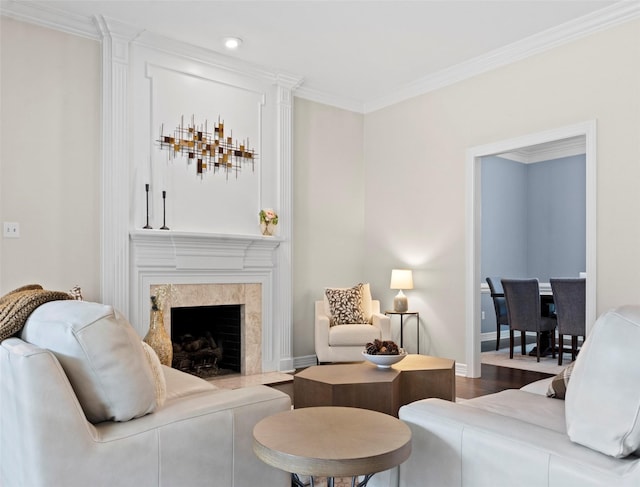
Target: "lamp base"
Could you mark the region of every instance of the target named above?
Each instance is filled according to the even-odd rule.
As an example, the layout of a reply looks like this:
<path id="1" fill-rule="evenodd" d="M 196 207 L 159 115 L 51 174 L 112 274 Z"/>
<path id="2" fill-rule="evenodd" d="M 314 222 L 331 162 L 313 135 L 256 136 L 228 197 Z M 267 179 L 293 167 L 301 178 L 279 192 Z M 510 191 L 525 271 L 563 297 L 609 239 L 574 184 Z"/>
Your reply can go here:
<path id="1" fill-rule="evenodd" d="M 395 296 L 393 304 L 394 310 L 396 312 L 406 312 L 408 309 L 408 302 L 407 298 L 402 291 L 401 289 L 398 294 Z"/>

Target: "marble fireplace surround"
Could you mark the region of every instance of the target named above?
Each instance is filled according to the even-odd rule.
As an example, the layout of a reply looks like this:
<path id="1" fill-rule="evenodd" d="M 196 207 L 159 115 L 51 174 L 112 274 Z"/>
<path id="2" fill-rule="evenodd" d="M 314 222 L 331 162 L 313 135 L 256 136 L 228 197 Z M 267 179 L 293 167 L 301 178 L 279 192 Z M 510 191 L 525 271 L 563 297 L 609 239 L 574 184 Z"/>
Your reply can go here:
<path id="1" fill-rule="evenodd" d="M 148 331 L 150 311 L 150 298 L 158 286 L 168 285 L 169 292 L 163 304 L 163 311 L 166 331 L 171 334 L 171 307 L 234 304 L 242 304 L 243 327 L 241 331 L 242 341 L 241 374 L 250 375 L 291 369 L 290 345 L 291 339 L 290 320 L 283 319 L 286 310 L 282 303 L 286 301 L 278 290 L 278 250 L 283 241 L 277 237 L 266 237 L 250 235 L 223 235 L 154 230 L 137 230 L 130 233 L 130 262 L 132 294 L 131 311 L 132 323 L 139 335 L 143 338 Z"/>
<path id="2" fill-rule="evenodd" d="M 258 374 L 262 372 L 262 288 L 261 284 L 252 284 L 172 284 L 167 286 L 168 292 L 162 307 L 165 327 L 170 337 L 172 328 L 171 313 L 171 308 L 202 306 L 231 305 L 241 305 L 241 375 L 248 375 Z M 155 294 L 160 285 L 151 285 L 151 294 Z"/>

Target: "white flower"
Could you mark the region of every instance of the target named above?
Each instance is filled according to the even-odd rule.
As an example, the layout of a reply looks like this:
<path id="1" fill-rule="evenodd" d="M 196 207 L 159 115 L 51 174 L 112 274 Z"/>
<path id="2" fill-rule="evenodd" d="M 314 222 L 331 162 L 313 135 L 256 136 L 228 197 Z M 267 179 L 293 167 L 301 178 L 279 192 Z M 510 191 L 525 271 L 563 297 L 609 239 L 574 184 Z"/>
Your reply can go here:
<path id="1" fill-rule="evenodd" d="M 261 210 L 259 214 L 261 223 L 270 223 L 274 225 L 277 225 L 278 221 L 278 216 L 276 212 L 272 209 L 268 208 L 269 209 L 265 209 Z"/>

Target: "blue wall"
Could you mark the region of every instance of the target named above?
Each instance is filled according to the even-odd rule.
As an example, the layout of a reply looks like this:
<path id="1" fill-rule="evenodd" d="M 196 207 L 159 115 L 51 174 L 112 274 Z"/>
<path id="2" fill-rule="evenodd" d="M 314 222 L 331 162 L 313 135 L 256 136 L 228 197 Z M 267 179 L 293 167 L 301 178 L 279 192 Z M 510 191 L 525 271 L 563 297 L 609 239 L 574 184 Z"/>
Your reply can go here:
<path id="1" fill-rule="evenodd" d="M 528 225 L 529 247 L 527 269 L 531 275 L 537 277 L 543 282 L 548 282 L 550 277 L 577 277 L 580 271 L 585 271 L 586 255 L 585 247 L 586 233 L 586 171 L 585 156 L 575 156 L 528 165 Z"/>
<path id="2" fill-rule="evenodd" d="M 584 154 L 531 164 L 523 164 L 495 156 L 482 158 L 481 166 L 482 188 L 482 240 L 481 275 L 483 282 L 486 277 L 536 277 L 542 282 L 548 282 L 550 277 L 576 277 L 585 270 L 586 254 L 585 246 L 586 234 L 586 167 Z M 495 318 L 491 297 L 483 295 L 481 306 L 486 315 L 481 328 L 483 332 L 495 331 Z"/>
<path id="3" fill-rule="evenodd" d="M 528 274 L 528 241 L 527 206 L 529 202 L 527 198 L 527 165 L 518 163 L 497 157 L 482 158 L 481 168 L 482 186 L 482 232 L 482 248 L 481 273 L 482 278 L 494 276 L 523 276 Z"/>

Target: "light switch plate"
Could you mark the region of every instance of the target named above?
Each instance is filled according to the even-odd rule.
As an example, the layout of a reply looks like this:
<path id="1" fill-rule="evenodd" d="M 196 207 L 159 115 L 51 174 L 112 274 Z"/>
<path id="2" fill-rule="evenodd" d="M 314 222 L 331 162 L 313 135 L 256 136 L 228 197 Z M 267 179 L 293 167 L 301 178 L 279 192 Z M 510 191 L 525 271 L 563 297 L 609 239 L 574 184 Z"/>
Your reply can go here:
<path id="1" fill-rule="evenodd" d="M 20 238 L 20 232 L 19 223 L 15 222 L 3 222 L 3 236 L 6 238 Z"/>

